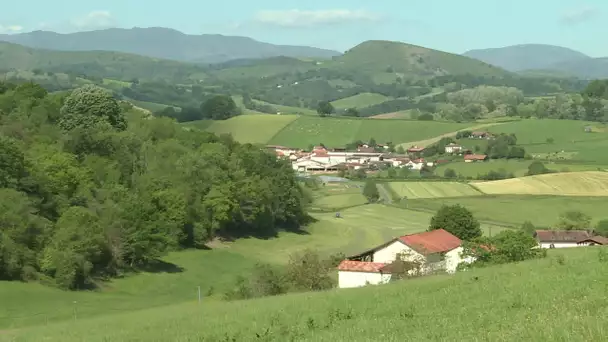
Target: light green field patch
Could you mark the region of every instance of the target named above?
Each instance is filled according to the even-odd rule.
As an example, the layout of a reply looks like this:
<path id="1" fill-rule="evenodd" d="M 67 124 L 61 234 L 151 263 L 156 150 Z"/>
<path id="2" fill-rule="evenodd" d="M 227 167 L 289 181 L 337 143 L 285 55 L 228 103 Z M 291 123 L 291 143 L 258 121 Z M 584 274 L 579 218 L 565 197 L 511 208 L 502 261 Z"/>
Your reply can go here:
<path id="1" fill-rule="evenodd" d="M 208 130 L 216 134 L 231 134 L 236 141 L 247 143 L 267 143 L 269 139 L 279 132 L 293 121 L 299 117 L 292 115 L 281 115 L 261 114 L 257 115 L 253 114 L 251 115 L 243 115 L 231 118 L 227 120 L 219 121 L 214 121 L 212 125 L 208 127 Z"/>
<path id="2" fill-rule="evenodd" d="M 387 184 L 390 188 L 393 191 L 400 196 L 410 199 L 425 198 L 433 198 L 456 197 L 470 196 L 483 195 L 480 192 L 468 184 L 456 182 L 388 182 Z"/>
<path id="3" fill-rule="evenodd" d="M 317 145 L 322 143 L 329 147 L 340 147 L 358 140 L 367 141 L 373 137 L 378 143 L 392 142 L 396 144 L 403 141 L 425 139 L 466 127 L 467 124 L 400 120 L 385 120 L 344 118 L 308 116 L 302 116 L 271 139 L 271 143 L 281 145 L 306 148 L 310 145 Z"/>
<path id="4" fill-rule="evenodd" d="M 475 183 L 475 187 L 484 193 L 496 195 L 505 194 L 540 195 L 573 196 L 608 196 L 608 172 L 592 171 L 586 172 L 573 172 L 548 174 L 494 181 Z"/>
<path id="5" fill-rule="evenodd" d="M 363 93 L 338 100 L 332 102 L 332 105 L 336 108 L 340 109 L 353 108 L 362 108 L 382 103 L 390 99 L 390 98 L 385 96 L 381 94 L 373 93 Z"/>
<path id="6" fill-rule="evenodd" d="M 356 193 L 354 194 L 342 194 L 325 196 L 321 198 L 317 201 L 315 201 L 314 206 L 324 209 L 342 208 L 347 207 L 353 206 L 360 205 L 367 203 L 367 199 L 360 193 Z"/>

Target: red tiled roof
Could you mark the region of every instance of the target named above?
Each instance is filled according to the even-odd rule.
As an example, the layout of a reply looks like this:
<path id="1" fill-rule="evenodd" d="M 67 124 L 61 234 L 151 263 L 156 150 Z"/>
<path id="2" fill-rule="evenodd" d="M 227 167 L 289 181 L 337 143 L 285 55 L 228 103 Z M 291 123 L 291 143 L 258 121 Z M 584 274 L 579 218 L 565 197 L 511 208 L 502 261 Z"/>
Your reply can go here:
<path id="1" fill-rule="evenodd" d="M 464 160 L 483 160 L 487 158 L 487 155 L 469 154 L 468 154 L 464 156 Z"/>
<path id="2" fill-rule="evenodd" d="M 409 152 L 420 152 L 424 150 L 426 148 L 422 147 L 413 147 L 406 150 Z"/>
<path id="3" fill-rule="evenodd" d="M 367 262 L 351 260 L 344 260 L 339 264 L 338 269 L 339 271 L 362 272 L 377 273 L 381 272 L 382 268 L 384 268 L 387 264 L 383 263 L 371 262 Z"/>
<path id="4" fill-rule="evenodd" d="M 541 242 L 578 242 L 590 238 L 591 236 L 587 231 L 583 230 L 572 230 L 568 231 L 564 230 L 536 230 L 534 236 Z"/>
<path id="5" fill-rule="evenodd" d="M 285 154 L 281 151 L 277 151 L 275 152 L 277 156 L 284 156 Z"/>
<path id="6" fill-rule="evenodd" d="M 417 159 L 413 160 L 414 163 L 423 163 L 426 161 L 422 158 Z"/>
<path id="7" fill-rule="evenodd" d="M 461 240 L 455 236 L 443 229 L 438 229 L 432 231 L 409 235 L 400 237 L 399 240 L 403 243 L 415 250 L 423 254 L 430 254 L 443 252 L 447 252 L 461 246 Z"/>

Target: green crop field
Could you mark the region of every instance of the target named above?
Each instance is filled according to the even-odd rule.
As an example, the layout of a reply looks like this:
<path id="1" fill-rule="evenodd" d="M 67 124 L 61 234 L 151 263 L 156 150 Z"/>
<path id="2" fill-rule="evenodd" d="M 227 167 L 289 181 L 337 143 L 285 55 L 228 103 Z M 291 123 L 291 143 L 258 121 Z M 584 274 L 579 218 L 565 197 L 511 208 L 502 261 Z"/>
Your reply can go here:
<path id="1" fill-rule="evenodd" d="M 254 99 L 253 101 L 257 103 L 271 106 L 276 109 L 279 113 L 284 114 L 310 115 L 318 115 L 318 113 L 314 110 L 308 108 L 296 107 L 281 105 L 265 102 L 260 100 Z"/>
<path id="2" fill-rule="evenodd" d="M 378 104 L 386 101 L 391 99 L 383 95 L 375 93 L 363 93 L 338 100 L 332 102 L 332 105 L 336 108 L 340 109 L 351 108 L 361 108 L 370 106 Z"/>
<path id="3" fill-rule="evenodd" d="M 497 195 L 502 194 L 543 195 L 570 196 L 608 196 L 608 172 L 596 171 L 588 171 L 586 172 L 578 172 L 556 173 L 525 177 L 494 181 L 474 183 L 474 186 L 484 193 Z"/>
<path id="4" fill-rule="evenodd" d="M 489 132 L 513 134 L 517 135 L 518 145 L 525 147 L 526 151 L 541 160 L 563 158 L 599 163 L 608 163 L 608 155 L 604 152 L 608 145 L 608 132 L 604 126 L 597 123 L 569 120 L 548 120 L 531 119 L 514 122 L 506 123 L 488 128 Z M 591 127 L 593 132 L 585 132 L 585 127 Z"/>
<path id="5" fill-rule="evenodd" d="M 439 165 L 436 169 L 435 173 L 442 176 L 446 169 L 453 169 L 456 173 L 465 177 L 476 177 L 479 175 L 486 174 L 491 171 L 504 170 L 509 173 L 513 173 L 517 177 L 521 177 L 525 175 L 532 160 L 517 160 L 496 159 L 485 162 L 469 163 L 462 161 L 453 162 Z M 549 169 L 559 172 L 595 171 L 608 169 L 607 165 L 585 164 L 578 164 L 559 162 L 543 161 L 544 165 Z"/>
<path id="6" fill-rule="evenodd" d="M 408 339 L 424 341 L 457 341 L 464 340 L 496 342 L 519 341 L 603 341 L 608 339 L 608 331 L 605 324 L 608 313 L 608 299 L 605 295 L 606 285 L 605 261 L 600 256 L 601 247 L 550 250 L 548 258 L 473 270 L 452 275 L 436 276 L 402 281 L 382 286 L 297 294 L 226 303 L 204 301 L 200 304 L 193 302 L 131 312 L 111 312 L 101 317 L 91 318 L 84 316 L 58 323 L 10 331 L 0 332 L 0 339 L 11 341 L 59 341 L 63 342 L 84 341 L 278 341 L 301 341 L 364 342 L 378 340 L 397 341 L 408 335 Z"/>
<path id="7" fill-rule="evenodd" d="M 385 184 L 394 192 L 401 197 L 407 197 L 408 199 L 427 198 L 457 197 L 482 195 L 483 194 L 467 183 L 451 182 L 389 182 Z"/>
<path id="8" fill-rule="evenodd" d="M 407 208 L 427 210 L 432 213 L 443 205 L 451 205 L 460 204 L 472 211 L 476 218 L 484 220 L 519 226 L 527 220 L 536 225 L 544 227 L 551 227 L 558 222 L 560 214 L 569 211 L 580 211 L 592 217 L 593 224 L 602 219 L 608 219 L 608 213 L 606 209 L 606 197 L 586 197 L 515 195 L 497 195 L 495 196 L 484 196 L 453 198 L 425 199 L 407 200 Z"/>
<path id="9" fill-rule="evenodd" d="M 397 143 L 405 141 L 426 139 L 467 127 L 467 124 L 455 123 L 431 122 L 400 120 L 387 120 L 344 118 L 301 116 L 271 139 L 269 143 L 304 148 L 312 144 L 316 145 L 322 143 L 329 147 L 335 147 L 342 146 L 360 139 L 366 141 L 373 137 L 377 142 L 390 142 Z"/>
<path id="10" fill-rule="evenodd" d="M 230 133 L 236 141 L 247 143 L 267 143 L 269 139 L 279 132 L 299 117 L 292 115 L 281 115 L 261 114 L 253 115 L 243 115 L 235 117 L 222 121 L 215 121 L 212 125 L 208 127 L 208 130 L 216 134 L 225 134 Z"/>

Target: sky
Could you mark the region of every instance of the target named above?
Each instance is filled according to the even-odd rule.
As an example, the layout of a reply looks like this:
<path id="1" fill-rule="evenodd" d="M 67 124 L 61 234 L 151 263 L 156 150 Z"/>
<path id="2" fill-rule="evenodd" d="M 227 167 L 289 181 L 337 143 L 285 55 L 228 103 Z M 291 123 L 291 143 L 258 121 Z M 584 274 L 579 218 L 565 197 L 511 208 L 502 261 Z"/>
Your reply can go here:
<path id="1" fill-rule="evenodd" d="M 78 0 L 60 0 L 60 7 L 57 1 L 39 0 L 21 1 L 9 0 L 10 6 L 4 6 L 0 12 L 0 33 L 15 33 L 44 30 L 66 33 L 116 27 L 168 27 L 190 34 L 218 34 L 244 36 L 275 44 L 306 45 L 344 51 L 364 41 L 374 39 L 399 41 L 454 53 L 462 53 L 471 49 L 500 47 L 518 44 L 540 43 L 568 47 L 595 57 L 608 56 L 608 44 L 602 43 L 608 35 L 608 0 L 385 0 L 373 2 L 368 0 L 268 0 L 244 1 L 178 0 L 165 1 L 151 0 L 106 0 L 97 2 Z"/>

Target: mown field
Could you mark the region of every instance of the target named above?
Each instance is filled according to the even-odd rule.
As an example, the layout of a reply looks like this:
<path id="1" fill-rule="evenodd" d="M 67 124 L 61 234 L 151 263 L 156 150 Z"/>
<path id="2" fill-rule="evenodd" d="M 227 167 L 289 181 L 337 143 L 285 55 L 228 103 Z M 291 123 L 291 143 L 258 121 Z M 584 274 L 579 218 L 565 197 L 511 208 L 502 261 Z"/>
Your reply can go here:
<path id="1" fill-rule="evenodd" d="M 603 341 L 608 339 L 608 329 L 604 321 L 608 315 L 608 299 L 605 295 L 606 285 L 605 261 L 600 256 L 600 246 L 565 250 L 552 250 L 547 258 L 462 272 L 451 276 L 437 276 L 397 282 L 379 287 L 296 294 L 227 303 L 211 302 L 192 302 L 145 310 L 111 314 L 95 318 L 81 317 L 56 324 L 3 332 L 0 339 L 15 341 L 100 341 L 299 341 L 364 342 L 376 340 L 401 341 L 405 335 L 411 340 L 430 341 L 459 341 L 463 340 L 496 342 L 517 341 Z"/>
<path id="2" fill-rule="evenodd" d="M 580 172 L 556 173 L 486 182 L 475 183 L 472 185 L 484 193 L 494 195 L 503 194 L 540 195 L 571 196 L 608 196 L 608 172 L 594 171 Z"/>
<path id="3" fill-rule="evenodd" d="M 302 116 L 269 139 L 269 143 L 304 148 L 312 144 L 316 145 L 322 143 L 329 147 L 343 146 L 358 140 L 368 141 L 371 137 L 380 143 L 391 142 L 396 144 L 406 141 L 426 139 L 468 127 L 470 124 L 458 123 L 430 122 L 399 120 L 383 120 L 329 117 L 325 118 L 310 116 Z"/>
<path id="4" fill-rule="evenodd" d="M 592 227 L 601 219 L 608 219 L 608 212 L 606 208 L 607 198 L 598 196 L 592 197 L 572 196 L 574 197 L 562 196 L 505 195 L 450 198 L 420 199 L 407 200 L 406 206 L 411 209 L 426 210 L 431 213 L 438 209 L 443 205 L 451 205 L 460 204 L 472 211 L 477 219 L 504 223 L 518 228 L 524 221 L 529 221 L 540 227 L 553 227 L 559 220 L 559 216 L 568 211 L 580 211 L 592 217 Z"/>
<path id="5" fill-rule="evenodd" d="M 517 160 L 495 159 L 480 163 L 466 163 L 461 160 L 454 162 L 439 165 L 436 169 L 435 173 L 439 175 L 443 175 L 446 169 L 453 169 L 456 173 L 465 177 L 476 177 L 480 175 L 486 174 L 491 171 L 505 170 L 508 173 L 512 173 L 517 177 L 521 177 L 525 175 L 532 160 Z M 545 166 L 549 169 L 559 172 L 595 171 L 608 169 L 608 166 L 595 164 L 579 164 L 563 162 L 542 161 Z"/>
<path id="6" fill-rule="evenodd" d="M 519 145 L 525 147 L 526 151 L 536 157 L 544 160 L 569 159 L 594 163 L 608 163 L 608 154 L 604 153 L 608 145 L 608 131 L 604 125 L 596 123 L 570 120 L 530 119 L 515 122 L 511 122 L 489 127 L 487 131 L 498 133 L 514 133 L 517 137 Z M 592 127 L 592 132 L 585 132 L 585 127 Z"/>
<path id="7" fill-rule="evenodd" d="M 222 121 L 215 121 L 206 129 L 216 134 L 226 134 L 230 133 L 238 142 L 259 143 L 267 143 L 269 139 L 292 122 L 299 118 L 294 115 L 279 115 L 261 114 L 243 115 Z"/>
<path id="8" fill-rule="evenodd" d="M 384 184 L 389 187 L 392 191 L 400 197 L 405 197 L 409 199 L 428 198 L 460 197 L 467 196 L 473 196 L 482 195 L 481 192 L 472 186 L 466 183 L 454 182 L 388 182 Z"/>

